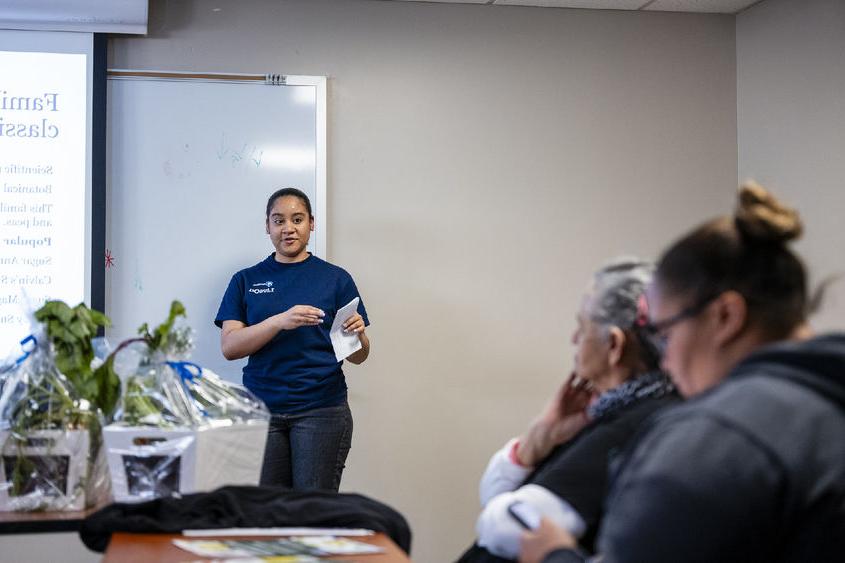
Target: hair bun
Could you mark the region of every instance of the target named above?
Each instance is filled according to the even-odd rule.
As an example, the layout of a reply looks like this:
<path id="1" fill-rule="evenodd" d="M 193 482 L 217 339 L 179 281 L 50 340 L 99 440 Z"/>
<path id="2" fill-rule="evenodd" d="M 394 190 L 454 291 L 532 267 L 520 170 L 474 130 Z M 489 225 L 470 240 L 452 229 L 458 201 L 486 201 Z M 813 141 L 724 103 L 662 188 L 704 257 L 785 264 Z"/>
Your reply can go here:
<path id="1" fill-rule="evenodd" d="M 759 242 L 776 243 L 784 243 L 801 237 L 803 228 L 799 215 L 795 210 L 783 204 L 764 188 L 752 180 L 744 183 L 739 190 L 737 208 L 735 214 L 735 222 L 741 233 L 751 240 Z"/>

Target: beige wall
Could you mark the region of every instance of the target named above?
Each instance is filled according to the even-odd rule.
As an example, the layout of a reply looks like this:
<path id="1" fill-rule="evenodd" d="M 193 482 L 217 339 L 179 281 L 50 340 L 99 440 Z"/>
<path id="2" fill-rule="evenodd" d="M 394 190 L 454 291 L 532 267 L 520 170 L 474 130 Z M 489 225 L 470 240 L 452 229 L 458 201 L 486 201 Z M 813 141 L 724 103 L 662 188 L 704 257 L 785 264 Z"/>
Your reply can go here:
<path id="1" fill-rule="evenodd" d="M 817 281 L 835 272 L 845 273 L 845 229 L 842 224 L 845 213 L 845 0 L 768 0 L 739 15 L 736 25 L 737 47 L 739 178 L 752 177 L 769 186 L 801 212 L 806 224 L 806 235 L 795 248 L 804 256 L 812 278 Z M 818 329 L 844 328 L 845 320 L 845 278 L 832 286 L 821 312 L 812 320 Z"/>
<path id="2" fill-rule="evenodd" d="M 609 256 L 631 252 L 653 257 L 666 240 L 691 224 L 729 208 L 737 176 L 735 34 L 733 16 L 575 10 L 348 0 L 152 1 L 148 37 L 116 37 L 109 43 L 111 68 L 191 70 L 327 75 L 329 79 L 329 217 L 329 257 L 353 273 L 371 312 L 373 351 L 367 364 L 347 369 L 356 428 L 343 488 L 371 495 L 395 506 L 407 516 L 415 533 L 414 560 L 424 562 L 450 561 L 471 542 L 477 510 L 477 481 L 491 452 L 525 425 L 571 366 L 570 333 L 581 290 L 590 272 Z M 245 264 L 265 255 L 262 247 Z"/>
<path id="3" fill-rule="evenodd" d="M 59 560 L 63 563 L 95 563 L 102 560 L 102 554 L 88 550 L 82 542 L 77 532 L 63 532 L 59 533 L 51 533 L 7 534 L 0 535 L 0 560 L 4 563 L 16 563 L 25 561 L 29 563 L 54 563 Z"/>

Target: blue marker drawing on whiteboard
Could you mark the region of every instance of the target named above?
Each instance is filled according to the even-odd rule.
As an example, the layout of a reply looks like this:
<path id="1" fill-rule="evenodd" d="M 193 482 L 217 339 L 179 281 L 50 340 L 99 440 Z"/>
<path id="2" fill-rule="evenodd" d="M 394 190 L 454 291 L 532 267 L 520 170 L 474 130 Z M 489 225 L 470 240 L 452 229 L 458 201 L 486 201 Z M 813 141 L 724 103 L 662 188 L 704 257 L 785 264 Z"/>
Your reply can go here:
<path id="1" fill-rule="evenodd" d="M 253 147 L 252 154 L 251 152 L 252 161 L 255 165 L 256 167 L 260 167 L 262 158 L 263 156 L 263 150 L 259 151 L 257 147 Z M 256 159 L 255 155 L 256 151 L 258 151 L 258 155 Z"/>
<path id="2" fill-rule="evenodd" d="M 143 285 L 138 264 L 136 259 L 135 263 L 133 284 L 135 288 L 138 292 L 143 292 Z"/>
<path id="3" fill-rule="evenodd" d="M 247 145 L 245 142 L 241 150 L 242 151 L 233 151 L 232 158 L 232 167 L 235 167 L 243 158 L 243 153 L 246 151 Z"/>
<path id="4" fill-rule="evenodd" d="M 221 139 L 220 146 L 217 150 L 217 155 L 218 159 L 222 160 L 228 151 L 228 150 L 225 146 L 225 131 L 221 135 Z"/>
<path id="5" fill-rule="evenodd" d="M 221 161 L 225 159 L 229 161 L 232 168 L 244 165 L 249 160 L 257 169 L 262 165 L 264 151 L 256 145 L 252 145 L 244 141 L 239 149 L 227 144 L 225 134 L 223 131 L 220 138 L 220 144 L 216 151 L 217 158 Z"/>

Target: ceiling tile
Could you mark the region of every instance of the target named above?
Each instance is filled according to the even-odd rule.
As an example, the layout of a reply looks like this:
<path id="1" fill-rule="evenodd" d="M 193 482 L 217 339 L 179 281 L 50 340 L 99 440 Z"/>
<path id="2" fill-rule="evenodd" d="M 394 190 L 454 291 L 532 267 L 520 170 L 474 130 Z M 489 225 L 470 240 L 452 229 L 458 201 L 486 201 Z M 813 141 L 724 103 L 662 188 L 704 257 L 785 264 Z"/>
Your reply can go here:
<path id="1" fill-rule="evenodd" d="M 509 5 L 532 6 L 566 8 L 605 9 L 620 10 L 636 10 L 648 2 L 648 0 L 495 0 L 495 5 Z"/>
<path id="2" fill-rule="evenodd" d="M 647 5 L 643 10 L 652 11 L 697 12 L 700 13 L 720 13 L 735 14 L 744 9 L 760 1 L 761 0 L 657 0 Z"/>
<path id="3" fill-rule="evenodd" d="M 414 1 L 419 2 L 433 2 L 444 3 L 467 4 L 486 4 L 490 3 L 490 0 L 397 0 L 400 1 L 405 1 L 410 2 Z"/>
<path id="4" fill-rule="evenodd" d="M 635 10 L 735 14 L 763 0 L 397 0 L 409 2 L 426 2 L 474 4 L 484 4 L 568 8 L 623 10 Z"/>

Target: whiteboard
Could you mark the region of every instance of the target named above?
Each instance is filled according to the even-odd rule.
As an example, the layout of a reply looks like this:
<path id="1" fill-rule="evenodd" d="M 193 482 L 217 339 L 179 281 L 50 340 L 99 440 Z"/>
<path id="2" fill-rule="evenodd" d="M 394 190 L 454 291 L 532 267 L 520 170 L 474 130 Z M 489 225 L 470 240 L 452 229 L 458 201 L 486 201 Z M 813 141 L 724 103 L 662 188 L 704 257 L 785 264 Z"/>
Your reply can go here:
<path id="1" fill-rule="evenodd" d="M 232 274 L 265 258 L 274 250 L 265 231 L 265 206 L 270 193 L 281 187 L 298 187 L 310 197 L 316 222 L 308 250 L 325 259 L 326 239 L 326 162 L 325 77 L 287 76 L 281 85 L 278 74 L 266 82 L 233 79 L 159 78 L 114 76 L 122 71 L 109 71 L 107 125 L 106 313 L 114 323 L 106 334 L 113 343 L 136 334 L 137 328 L 146 321 L 152 328 L 166 319 L 171 300 L 179 299 L 187 308 L 188 322 L 195 332 L 194 361 L 231 381 L 240 381 L 244 361 L 225 361 L 220 350 L 220 331 L 212 322 Z"/>

